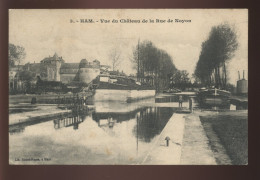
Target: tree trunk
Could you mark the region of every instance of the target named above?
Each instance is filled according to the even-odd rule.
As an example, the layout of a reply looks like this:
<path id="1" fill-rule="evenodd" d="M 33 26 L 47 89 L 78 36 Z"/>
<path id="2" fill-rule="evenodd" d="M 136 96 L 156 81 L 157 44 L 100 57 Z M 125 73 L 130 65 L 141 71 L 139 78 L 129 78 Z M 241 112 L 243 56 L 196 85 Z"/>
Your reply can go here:
<path id="1" fill-rule="evenodd" d="M 223 84 L 225 89 L 226 89 L 227 79 L 226 70 L 225 61 L 223 64 L 224 78 L 224 84 Z"/>
<path id="2" fill-rule="evenodd" d="M 218 87 L 219 86 L 218 79 L 217 68 L 216 66 L 214 72 L 215 70 L 215 87 Z"/>

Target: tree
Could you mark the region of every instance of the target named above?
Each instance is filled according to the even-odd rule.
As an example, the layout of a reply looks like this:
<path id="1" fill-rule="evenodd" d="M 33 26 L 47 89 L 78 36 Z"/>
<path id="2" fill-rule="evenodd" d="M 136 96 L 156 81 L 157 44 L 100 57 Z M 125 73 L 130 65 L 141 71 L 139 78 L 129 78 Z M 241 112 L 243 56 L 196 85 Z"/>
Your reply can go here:
<path id="1" fill-rule="evenodd" d="M 21 61 L 25 58 L 26 55 L 25 50 L 23 47 L 14 45 L 14 44 L 9 43 L 9 50 L 8 54 L 9 64 L 9 68 L 14 67 L 16 63 L 17 64 L 20 65 Z"/>
<path id="2" fill-rule="evenodd" d="M 220 25 L 212 27 L 209 37 L 206 41 L 202 43 L 202 48 L 198 62 L 194 73 L 201 81 L 203 83 L 208 86 L 214 84 L 216 87 L 226 89 L 227 81 L 227 70 L 226 65 L 229 60 L 233 57 L 238 46 L 237 37 L 235 30 L 228 24 L 220 24 Z"/>
<path id="3" fill-rule="evenodd" d="M 115 71 L 118 67 L 121 62 L 122 58 L 121 60 L 121 51 L 119 49 L 115 48 L 111 49 L 111 50 L 109 54 L 109 58 L 111 59 L 112 65 L 112 70 Z"/>
<path id="4" fill-rule="evenodd" d="M 138 42 L 137 46 L 133 49 L 133 56 L 132 61 L 136 70 L 137 70 L 137 79 L 142 83 L 149 83 L 150 85 L 154 85 L 157 91 L 159 91 L 163 89 L 168 88 L 170 81 L 169 76 L 170 78 L 170 74 L 173 74 L 177 69 L 175 66 L 171 57 L 167 52 L 156 47 L 151 41 L 145 40 L 146 41 Z"/>
<path id="5" fill-rule="evenodd" d="M 182 70 L 182 71 L 179 70 L 175 72 L 172 77 L 172 82 L 173 86 L 181 89 L 184 90 L 185 88 L 186 87 L 191 84 L 190 77 L 189 79 L 189 74 L 186 70 Z"/>
<path id="6" fill-rule="evenodd" d="M 27 92 L 31 90 L 31 86 L 32 82 L 35 78 L 36 77 L 36 73 L 30 71 L 24 70 L 19 72 L 18 73 L 19 79 L 23 82 L 25 91 Z"/>

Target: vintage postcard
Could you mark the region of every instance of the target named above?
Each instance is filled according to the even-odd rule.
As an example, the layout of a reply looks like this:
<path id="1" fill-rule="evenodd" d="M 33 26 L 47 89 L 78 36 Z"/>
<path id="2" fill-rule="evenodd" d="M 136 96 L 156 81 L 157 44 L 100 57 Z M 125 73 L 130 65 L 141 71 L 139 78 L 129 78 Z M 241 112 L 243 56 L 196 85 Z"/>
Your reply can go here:
<path id="1" fill-rule="evenodd" d="M 210 165 L 248 165 L 248 9 L 242 9 L 9 9 L 9 150 L 9 164 L 14 165 Z"/>

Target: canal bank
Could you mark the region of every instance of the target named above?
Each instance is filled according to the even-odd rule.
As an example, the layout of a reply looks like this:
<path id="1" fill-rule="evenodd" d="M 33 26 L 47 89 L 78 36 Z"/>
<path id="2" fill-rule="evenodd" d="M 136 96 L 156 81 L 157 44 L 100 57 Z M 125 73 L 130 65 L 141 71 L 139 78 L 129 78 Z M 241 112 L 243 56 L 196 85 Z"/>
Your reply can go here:
<path id="1" fill-rule="evenodd" d="M 214 155 L 209 145 L 209 141 L 204 130 L 197 113 L 188 114 L 180 113 L 175 113 L 168 122 L 165 127 L 157 138 L 152 147 L 148 153 L 140 164 L 146 165 L 150 164 L 157 165 L 188 165 L 215 165 L 217 164 L 215 160 Z M 167 139 L 169 140 L 168 145 L 167 144 Z"/>
<path id="2" fill-rule="evenodd" d="M 184 114 L 177 114 L 175 113 L 168 122 L 158 138 L 157 139 L 151 149 L 145 157 L 141 164 L 166 165 L 180 164 L 181 150 L 184 128 L 185 121 L 184 116 Z"/>
<path id="3" fill-rule="evenodd" d="M 215 160 L 214 155 L 209 144 L 209 140 L 204 130 L 200 120 L 199 117 L 199 113 L 195 111 L 194 113 L 190 114 L 185 117 L 185 124 L 183 140 L 182 145 L 181 156 L 181 160 L 180 164 L 185 165 L 215 165 L 217 164 Z"/>
<path id="4" fill-rule="evenodd" d="M 25 112 L 9 114 L 9 126 L 19 124 L 21 123 L 32 122 L 34 121 L 47 119 L 48 120 L 55 117 L 65 116 L 71 113 L 71 110 L 64 110 L 57 108 L 57 105 L 38 105 L 33 108 L 31 108 L 31 111 L 27 112 Z"/>
<path id="5" fill-rule="evenodd" d="M 240 111 L 203 111 L 199 109 L 189 114 L 174 113 L 170 119 L 143 160 L 140 164 L 146 165 L 150 164 L 157 165 L 222 165 L 230 165 L 234 164 L 241 165 L 247 164 L 247 130 L 247 111 L 244 110 Z M 169 138 L 169 145 L 167 146 L 166 138 Z"/>

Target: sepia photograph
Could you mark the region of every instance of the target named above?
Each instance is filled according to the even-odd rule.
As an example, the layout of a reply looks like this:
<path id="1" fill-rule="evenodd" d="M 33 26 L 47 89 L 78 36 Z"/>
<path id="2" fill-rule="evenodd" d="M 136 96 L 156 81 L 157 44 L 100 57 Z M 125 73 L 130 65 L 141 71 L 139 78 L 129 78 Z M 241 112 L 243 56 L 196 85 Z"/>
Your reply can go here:
<path id="1" fill-rule="evenodd" d="M 9 9 L 8 77 L 9 99 L 9 165 L 15 165 L 248 165 L 248 9 Z"/>

